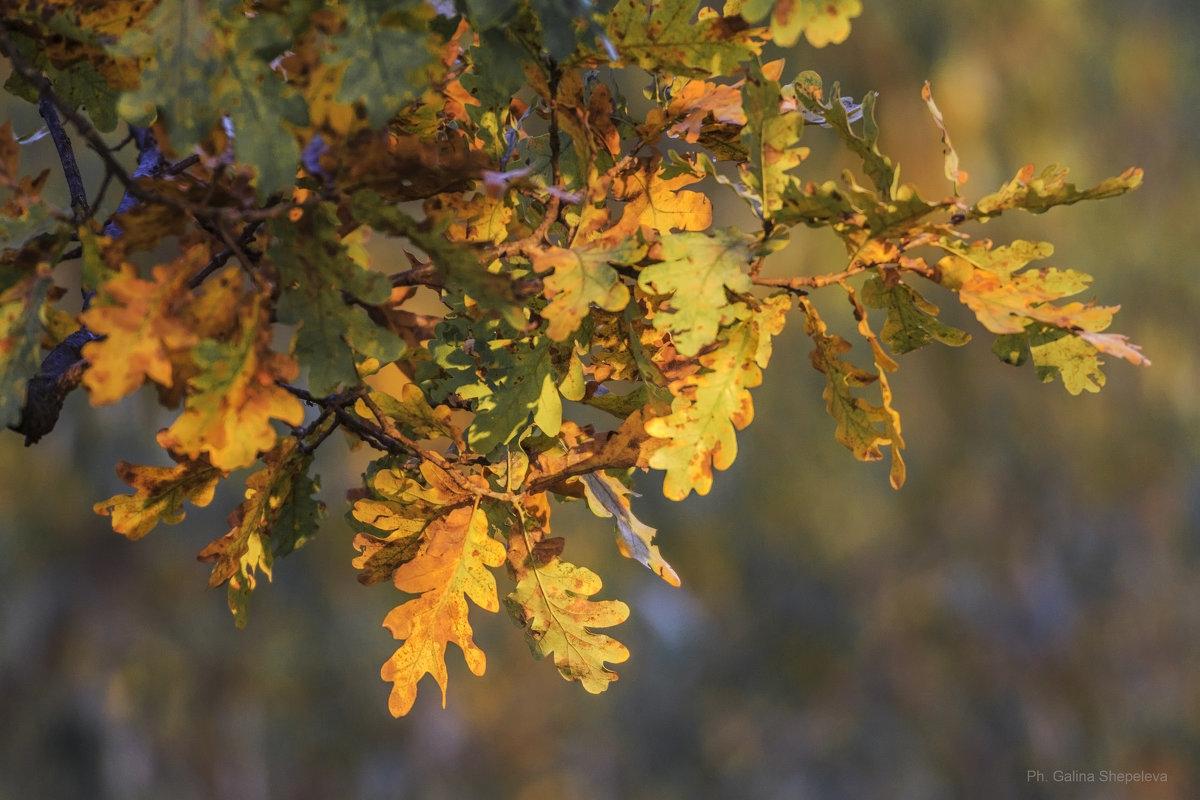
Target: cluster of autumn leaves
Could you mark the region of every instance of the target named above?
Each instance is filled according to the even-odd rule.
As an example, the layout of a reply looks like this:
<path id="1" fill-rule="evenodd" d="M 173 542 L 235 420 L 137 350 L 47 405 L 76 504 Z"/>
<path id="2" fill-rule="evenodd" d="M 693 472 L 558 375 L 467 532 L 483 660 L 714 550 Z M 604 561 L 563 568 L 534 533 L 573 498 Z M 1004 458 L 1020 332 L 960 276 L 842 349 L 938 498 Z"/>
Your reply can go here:
<path id="1" fill-rule="evenodd" d="M 1141 181 L 1136 169 L 1084 191 L 1066 182 L 1064 169 L 1024 169 L 1002 189 L 970 206 L 958 194 L 964 174 L 927 86 L 924 98 L 942 135 L 950 193 L 924 201 L 878 149 L 873 94 L 856 104 L 809 72 L 784 82 L 784 62 L 759 63 L 765 41 L 841 41 L 860 3 L 842 0 L 814 11 L 803 4 L 731 2 L 722 15 L 691 0 L 618 0 L 573 24 L 568 42 L 548 27 L 562 10 L 537 0 L 504 3 L 512 14 L 443 16 L 416 0 L 385 16 L 358 2 L 304 16 L 267 6 L 257 15 L 139 5 L 116 49 L 81 36 L 62 58 L 42 62 L 7 38 L 0 43 L 26 80 L 39 68 L 55 79 L 41 93 L 67 110 L 78 76 L 65 63 L 146 63 L 138 89 L 111 87 L 110 105 L 145 122 L 176 160 L 140 181 L 108 164 L 130 201 L 114 228 L 52 208 L 39 196 L 44 179 L 19 178 L 15 139 L 0 135 L 0 180 L 10 193 L 2 221 L 14 239 L 0 271 L 0 367 L 14 382 L 0 409 L 14 425 L 43 326 L 55 342 L 82 324 L 96 338 L 83 347 L 83 384 L 94 404 L 112 403 L 150 384 L 164 406 L 183 409 L 157 439 L 174 466 L 117 465 L 131 491 L 96 504 L 118 532 L 133 539 L 212 501 L 217 483 L 246 468 L 244 500 L 228 515 L 229 530 L 202 551 L 240 626 L 259 578 L 316 533 L 326 509 L 311 471 L 314 452 L 336 433 L 380 453 L 349 500 L 360 582 L 390 581 L 408 596 L 383 622 L 402 644 L 382 668 L 396 716 L 411 709 L 421 677 L 432 674 L 446 697 L 446 645 L 456 643 L 475 675 L 486 667 L 468 618 L 470 605 L 496 612 L 502 603 L 494 572 L 504 567 L 513 583 L 503 602 L 536 653 L 592 693 L 605 689 L 629 651 L 605 632 L 629 614 L 620 601 L 597 599 L 601 578 L 563 558 L 565 539 L 551 535 L 551 496 L 579 499 L 614 525 L 618 550 L 675 586 L 681 582 L 630 507 L 630 471 L 660 469 L 667 498 L 705 492 L 737 455 L 737 433 L 754 419 L 752 397 L 789 315 L 801 317 L 838 440 L 860 460 L 892 459 L 891 483 L 904 483 L 901 424 L 888 381 L 900 355 L 930 343 L 964 344 L 969 335 L 941 322 L 921 283 L 950 289 L 998 339 L 996 353 L 1013 364 L 1032 359 L 1043 379 L 1059 377 L 1071 392 L 1099 389 L 1101 353 L 1146 364 L 1138 349 L 1106 329 L 1115 309 L 1071 300 L 1090 280 L 1079 271 L 1027 267 L 1051 252 L 1045 243 L 973 241 L 963 226 L 1018 208 L 1030 211 L 1127 192 Z M 765 278 L 762 267 L 802 227 L 828 229 L 845 244 L 846 260 L 824 275 Z M 801 177 L 807 127 L 861 158 L 861 170 L 821 183 Z M 850 361 L 851 342 L 831 331 L 808 294 L 827 287 L 846 295 L 870 360 L 865 368 Z M 652 108 L 639 119 L 601 67 L 650 71 Z M 54 270 L 78 257 L 93 299 L 79 315 L 62 310 Z M 759 231 L 714 226 L 711 192 L 726 190 L 743 199 L 760 222 Z M 172 63 L 229 107 L 162 93 Z M 47 1 L 44 12 L 83 31 L 94 14 Z M 578 425 L 570 416 L 582 405 L 612 416 L 611 431 Z M 372 245 L 392 238 L 406 262 L 383 269 Z M 187 34 L 155 44 L 146 34 L 178 23 Z M 251 110 L 275 128 L 247 131 Z"/>

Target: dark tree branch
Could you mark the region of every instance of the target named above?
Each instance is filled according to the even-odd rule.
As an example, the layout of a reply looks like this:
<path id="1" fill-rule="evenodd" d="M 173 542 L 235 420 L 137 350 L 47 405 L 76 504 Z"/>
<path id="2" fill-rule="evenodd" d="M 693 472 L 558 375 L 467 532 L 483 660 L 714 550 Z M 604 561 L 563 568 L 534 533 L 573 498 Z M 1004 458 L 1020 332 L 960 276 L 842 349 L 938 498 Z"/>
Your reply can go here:
<path id="1" fill-rule="evenodd" d="M 234 244 L 214 255 L 207 264 L 188 280 L 188 287 L 192 289 L 196 288 L 208 277 L 223 267 L 231 257 L 237 255 L 249 267 L 251 263 L 257 262 L 258 253 L 248 247 L 256 235 L 258 230 L 263 224 L 264 220 L 257 220 L 248 224 Z"/>
<path id="2" fill-rule="evenodd" d="M 70 335 L 50 352 L 43 361 L 39 370 L 28 383 L 21 419 L 18 425 L 9 427 L 25 436 L 25 446 L 33 445 L 54 428 L 67 395 L 78 386 L 87 364 L 80 351 L 84 345 L 101 337 L 83 327 Z"/>
<path id="3" fill-rule="evenodd" d="M 52 139 L 56 147 L 67 183 L 74 218 L 77 223 L 87 218 L 90 214 L 86 192 L 75 156 L 72 143 L 62 124 L 47 87 L 41 90 L 39 96 L 39 111 L 46 123 Z"/>
<path id="4" fill-rule="evenodd" d="M 444 276 L 430 263 L 425 263 L 407 270 L 391 275 L 390 279 L 393 287 L 410 286 L 426 286 L 431 288 L 440 289 L 444 287 Z"/>
<path id="5" fill-rule="evenodd" d="M 154 136 L 151 130 L 130 125 L 130 130 L 139 152 L 137 167 L 131 177 L 131 182 L 143 177 L 156 177 L 162 174 L 165 164 L 165 160 Z M 126 191 L 113 215 L 115 216 L 128 211 L 139 203 L 147 201 L 140 187 L 134 182 L 126 183 Z M 104 228 L 104 233 L 114 238 L 120 237 L 122 230 L 111 218 Z"/>

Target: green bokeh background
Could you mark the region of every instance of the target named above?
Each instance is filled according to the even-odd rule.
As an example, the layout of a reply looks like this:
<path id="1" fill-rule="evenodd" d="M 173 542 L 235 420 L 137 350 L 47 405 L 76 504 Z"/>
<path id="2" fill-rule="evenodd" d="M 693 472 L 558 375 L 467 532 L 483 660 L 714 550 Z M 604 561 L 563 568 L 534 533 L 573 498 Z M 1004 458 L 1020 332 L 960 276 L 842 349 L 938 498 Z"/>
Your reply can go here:
<path id="1" fill-rule="evenodd" d="M 132 798 L 596 798 L 1188 798 L 1200 796 L 1200 411 L 1197 200 L 1200 196 L 1200 9 L 1192 2 L 1045 0 L 868 2 L 846 45 L 789 52 L 785 78 L 812 67 L 852 96 L 878 89 L 882 146 L 928 197 L 944 191 L 938 135 L 918 95 L 929 78 L 969 178 L 969 198 L 992 191 L 1026 162 L 1063 162 L 1082 185 L 1139 165 L 1146 185 L 1125 198 L 992 222 L 980 235 L 1053 240 L 1055 264 L 1092 272 L 1098 300 L 1123 304 L 1114 328 L 1142 344 L 1155 365 L 1144 370 L 1110 360 L 1104 392 L 1077 397 L 1000 363 L 951 295 L 928 293 L 977 338 L 956 351 L 935 345 L 903 358 L 894 386 L 908 444 L 909 484 L 899 493 L 887 487 L 886 465 L 860 465 L 835 443 L 798 319 L 780 336 L 737 461 L 708 496 L 671 504 L 646 475 L 636 509 L 685 583 L 676 590 L 614 552 L 610 527 L 575 505 L 554 511 L 571 560 L 594 568 L 634 613 L 617 634 L 634 653 L 607 695 L 591 696 L 530 657 L 518 631 L 503 615 L 472 614 L 488 673 L 475 679 L 451 648 L 448 708 L 427 680 L 410 717 L 392 720 L 377 669 L 396 646 L 379 623 L 396 599 L 390 587 L 357 585 L 342 499 L 365 461 L 331 441 L 318 465 L 331 515 L 318 539 L 277 566 L 275 580 L 254 597 L 249 628 L 239 632 L 194 554 L 219 534 L 239 494 L 227 487 L 210 506 L 133 544 L 114 534 L 90 506 L 124 488 L 111 471 L 116 459 L 158 464 L 151 433 L 168 422 L 145 391 L 117 406 L 92 410 L 77 392 L 53 435 L 27 451 L 16 434 L 0 436 L 0 798 Z M 799 231 L 778 272 L 836 271 L 841 255 L 828 233 Z M 829 131 L 808 130 L 809 177 L 824 179 L 843 162 Z M 1102 771 L 1167 773 L 1166 784 L 1101 782 Z M 31 108 L 5 108 L 24 133 L 36 123 Z M 30 160 L 53 157 L 48 140 L 28 147 Z M 844 299 L 829 298 L 829 315 L 843 315 Z"/>

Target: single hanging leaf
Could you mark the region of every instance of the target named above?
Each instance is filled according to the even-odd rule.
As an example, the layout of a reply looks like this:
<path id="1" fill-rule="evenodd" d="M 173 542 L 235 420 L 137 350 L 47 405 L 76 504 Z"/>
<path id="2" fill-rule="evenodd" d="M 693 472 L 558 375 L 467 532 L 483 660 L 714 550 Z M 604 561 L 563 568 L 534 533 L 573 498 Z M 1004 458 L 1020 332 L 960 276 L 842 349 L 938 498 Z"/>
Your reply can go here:
<path id="1" fill-rule="evenodd" d="M 744 428 L 753 420 L 753 407 L 749 390 L 760 384 L 771 353 L 771 338 L 782 330 L 790 302 L 784 294 L 764 299 L 755 311 L 743 306 L 745 316 L 725 331 L 718 347 L 698 357 L 701 371 L 693 371 L 671 381 L 670 387 L 673 397 L 670 414 L 647 420 L 644 431 L 657 440 L 645 443 L 651 468 L 666 470 L 662 493 L 670 499 L 681 500 L 694 490 L 703 496 L 711 489 L 714 469 L 724 470 L 734 462 L 737 452 L 736 431 Z"/>
<path id="2" fill-rule="evenodd" d="M 578 681 L 589 694 L 604 692 L 618 677 L 605 663 L 621 663 L 628 659 L 629 650 L 618 641 L 593 629 L 615 626 L 626 620 L 630 609 L 622 602 L 613 600 L 597 601 L 589 599 L 602 589 L 602 580 L 590 570 L 562 561 L 557 554 L 558 547 L 543 547 L 549 520 L 549 508 L 544 493 L 525 497 L 526 508 L 517 508 L 517 519 L 511 530 L 508 547 L 508 565 L 517 582 L 516 588 L 504 600 L 513 619 L 525 630 L 527 643 L 536 658 L 552 657 L 559 672 L 567 681 Z"/>
<path id="3" fill-rule="evenodd" d="M 173 467 L 159 467 L 145 466 L 119 461 L 116 470 L 119 477 L 137 491 L 131 495 L 118 494 L 94 505 L 95 513 L 111 517 L 113 530 L 132 540 L 140 539 L 159 523 L 176 524 L 185 517 L 183 502 L 188 499 L 196 507 L 205 507 L 212 501 L 217 482 L 226 474 L 202 458 L 182 462 Z"/>
<path id="4" fill-rule="evenodd" d="M 840 336 L 828 333 L 826 325 L 812 305 L 805 300 L 801 300 L 800 307 L 807 317 L 806 332 L 814 342 L 815 347 L 810 356 L 813 366 L 826 376 L 826 387 L 823 394 L 828 412 L 837 422 L 835 438 L 860 461 L 874 461 L 882 459 L 881 446 L 894 444 L 887 427 L 894 422 L 888 407 L 890 403 L 890 389 L 884 397 L 885 406 L 877 406 L 856 395 L 853 390 L 868 386 L 880 380 L 880 375 L 871 373 L 844 360 L 842 356 L 851 349 L 851 344 Z"/>
<path id="5" fill-rule="evenodd" d="M 950 346 L 961 346 L 970 341 L 970 335 L 940 321 L 937 317 L 939 310 L 937 306 L 927 300 L 908 284 L 898 280 L 892 284 L 884 278 L 876 276 L 869 279 L 862 287 L 862 299 L 864 304 L 873 308 L 886 309 L 887 317 L 880 335 L 893 352 L 900 355 L 916 350 L 935 340 Z"/>
<path id="6" fill-rule="evenodd" d="M 200 561 L 214 563 L 209 582 L 212 588 L 228 583 L 228 602 L 238 628 L 244 627 L 247 621 L 248 600 L 256 585 L 256 573 L 260 571 L 271 579 L 274 557 L 286 555 L 316 534 L 317 522 L 324 512 L 324 504 L 313 499 L 317 486 L 307 473 L 314 456 L 299 449 L 296 439 L 289 437 L 262 458 L 266 467 L 247 477 L 245 499 L 229 517 L 230 531 L 204 548 L 198 556 Z"/>
<path id="7" fill-rule="evenodd" d="M 629 498 L 630 490 L 618 481 L 602 471 L 581 475 L 589 507 L 597 516 L 614 518 L 616 524 L 618 548 L 622 555 L 640 562 L 672 586 L 680 586 L 681 582 L 677 573 L 662 556 L 657 546 L 651 543 L 657 530 L 644 524 L 633 514 Z"/>
<path id="8" fill-rule="evenodd" d="M 954 185 L 954 191 L 957 196 L 959 186 L 967 181 L 968 177 L 967 173 L 959 169 L 959 163 L 957 154 L 952 145 L 943 117 L 932 97 L 931 85 L 927 80 L 923 86 L 921 94 L 941 134 L 945 157 L 944 166 L 945 175 Z"/>
<path id="9" fill-rule="evenodd" d="M 465 596 L 482 609 L 495 612 L 499 607 L 495 580 L 489 569 L 500 566 L 505 560 L 505 547 L 490 537 L 487 516 L 477 505 L 453 508 L 429 524 L 424 533 L 424 543 L 414 559 L 400 565 L 394 576 L 394 583 L 401 591 L 418 596 L 393 609 L 382 624 L 403 644 L 383 666 L 380 677 L 394 685 L 389 698 L 389 709 L 395 717 L 406 715 L 415 701 L 418 681 L 426 674 L 432 674 L 441 689 L 443 708 L 446 701 L 447 673 L 445 659 L 447 644 L 459 645 L 471 673 L 482 676 L 486 667 L 486 656 L 474 643 Z"/>
<path id="10" fill-rule="evenodd" d="M 884 352 L 869 324 L 867 312 L 858 299 L 857 294 L 848 284 L 842 283 L 853 307 L 859 333 L 869 343 L 877 370 L 884 427 L 891 454 L 890 483 L 894 489 L 901 489 L 906 477 L 906 468 L 901 452 L 905 446 L 901 431 L 901 419 L 899 413 L 892 404 L 892 393 L 887 373 L 896 371 L 899 367 L 894 360 Z"/>

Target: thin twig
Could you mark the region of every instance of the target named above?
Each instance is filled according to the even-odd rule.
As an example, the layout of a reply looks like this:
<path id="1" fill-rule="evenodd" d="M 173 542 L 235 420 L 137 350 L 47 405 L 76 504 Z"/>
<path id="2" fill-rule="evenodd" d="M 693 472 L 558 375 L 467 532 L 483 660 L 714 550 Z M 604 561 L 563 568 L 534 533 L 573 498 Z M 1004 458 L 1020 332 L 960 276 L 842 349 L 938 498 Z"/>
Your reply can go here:
<path id="1" fill-rule="evenodd" d="M 785 290 L 804 293 L 808 290 L 821 288 L 838 283 L 872 268 L 883 265 L 871 263 L 862 263 L 850 267 L 840 272 L 813 276 L 800 276 L 789 278 L 774 278 L 752 277 L 753 283 L 760 286 L 787 289 Z"/>
<path id="2" fill-rule="evenodd" d="M 175 163 L 170 165 L 163 170 L 164 174 L 173 176 L 181 173 L 192 166 L 200 162 L 201 158 L 198 154 L 192 154 Z"/>
<path id="3" fill-rule="evenodd" d="M 444 287 L 444 276 L 430 263 L 425 263 L 407 270 L 390 275 L 392 287 L 411 286 L 426 286 L 432 288 L 440 289 Z"/>
<path id="4" fill-rule="evenodd" d="M 187 281 L 188 288 L 195 289 L 208 277 L 223 267 L 236 254 L 247 269 L 258 262 L 259 254 L 248 247 L 264 223 L 261 219 L 248 223 L 243 229 L 236 242 L 229 243 L 229 238 L 224 226 L 224 218 L 219 218 L 214 225 L 203 225 L 207 231 L 226 242 L 227 248 L 212 256 L 209 262 Z"/>

